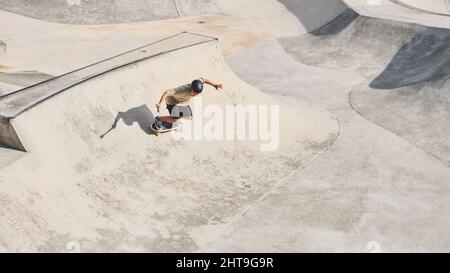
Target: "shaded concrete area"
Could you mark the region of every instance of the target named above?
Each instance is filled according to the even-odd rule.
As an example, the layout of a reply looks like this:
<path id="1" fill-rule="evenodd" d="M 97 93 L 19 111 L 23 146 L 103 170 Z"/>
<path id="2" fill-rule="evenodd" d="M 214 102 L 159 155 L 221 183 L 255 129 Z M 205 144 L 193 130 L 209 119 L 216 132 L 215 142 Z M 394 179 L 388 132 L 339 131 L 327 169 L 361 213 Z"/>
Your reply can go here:
<path id="1" fill-rule="evenodd" d="M 289 53 L 299 62 L 309 65 L 356 71 L 366 78 L 364 83 L 354 86 L 350 98 L 352 106 L 360 113 L 380 125 L 406 139 L 424 150 L 448 163 L 450 124 L 449 120 L 450 112 L 448 97 L 449 93 L 447 76 L 450 72 L 449 68 L 450 56 L 449 29 L 432 28 L 364 17 L 359 17 L 343 31 L 336 35 L 318 37 L 313 35 L 301 36 L 281 39 L 281 42 Z"/>
<path id="2" fill-rule="evenodd" d="M 21 140 L 18 136 L 16 131 L 14 127 L 14 123 L 13 121 L 3 117 L 1 118 L 0 119 L 0 146 L 3 147 L 12 149 L 20 151 L 26 151 L 26 150 Z"/>
<path id="3" fill-rule="evenodd" d="M 371 82 L 370 87 L 377 89 L 393 89 L 425 82 L 438 79 L 450 74 L 450 29 L 422 28 L 417 28 L 416 33 L 413 38 L 400 48 L 389 64 L 381 74 Z"/>
<path id="4" fill-rule="evenodd" d="M 155 121 L 155 115 L 151 111 L 147 105 L 141 105 L 143 106 L 135 107 L 130 109 L 125 112 L 119 112 L 113 122 L 112 128 L 116 128 L 118 122 L 122 120 L 126 125 L 131 126 L 136 122 L 138 124 L 142 131 L 149 135 L 154 133 L 150 129 L 150 125 Z"/>
<path id="5" fill-rule="evenodd" d="M 305 28 L 309 32 L 313 31 L 324 25 L 328 23 L 347 9 L 347 7 L 343 1 L 339 0 L 316 0 L 312 1 L 308 0 L 277 0 L 285 5 L 288 10 L 295 15 Z M 316 14 L 321 16 L 313 16 Z"/>
<path id="6" fill-rule="evenodd" d="M 281 38 L 280 41 L 285 48 L 298 62 L 315 66 L 341 68 L 341 69 L 357 71 L 367 78 L 372 79 L 379 75 L 385 68 L 399 50 L 403 46 L 415 36 L 419 27 L 405 23 L 400 23 L 393 21 L 381 20 L 360 16 L 350 24 L 343 30 L 335 35 L 318 36 L 314 35 L 302 35 L 291 37 Z"/>
<path id="7" fill-rule="evenodd" d="M 115 118 L 110 128 L 104 133 L 100 136 L 101 140 L 109 134 L 113 132 L 113 130 L 117 128 L 118 123 L 122 120 L 127 126 L 133 126 L 136 122 L 143 132 L 148 135 L 155 135 L 154 131 L 150 130 L 150 125 L 154 122 L 155 116 L 146 104 L 138 107 L 134 107 L 124 112 L 120 111 Z"/>
<path id="8" fill-rule="evenodd" d="M 326 35 L 333 35 L 337 34 L 342 31 L 350 24 L 360 15 L 355 12 L 355 11 L 351 9 L 348 9 L 342 13 L 334 19 L 326 24 L 310 32 L 311 34 L 319 36 Z"/>

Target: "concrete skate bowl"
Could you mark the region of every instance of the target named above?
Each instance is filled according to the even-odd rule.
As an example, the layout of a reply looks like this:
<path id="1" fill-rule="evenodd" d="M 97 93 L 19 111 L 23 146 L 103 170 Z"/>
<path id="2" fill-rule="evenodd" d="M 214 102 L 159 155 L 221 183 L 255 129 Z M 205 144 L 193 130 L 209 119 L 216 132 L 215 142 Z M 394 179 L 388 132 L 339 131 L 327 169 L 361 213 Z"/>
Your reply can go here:
<path id="1" fill-rule="evenodd" d="M 450 0 L 390 0 L 397 4 L 422 12 L 440 15 L 445 15 L 450 16 Z"/>
<path id="2" fill-rule="evenodd" d="M 0 250 L 19 251 L 66 251 L 66 243 L 75 240 L 82 245 L 82 251 L 195 251 L 214 238 L 227 224 L 266 194 L 286 175 L 312 160 L 331 145 L 338 135 L 339 127 L 336 120 L 326 111 L 314 107 L 307 103 L 270 96 L 257 90 L 243 82 L 228 69 L 220 52 L 217 39 L 195 34 L 181 33 L 160 41 L 16 92 L 0 99 L 3 122 L 12 128 L 27 154 L 0 172 L 0 187 L 1 197 Z M 276 151 L 264 152 L 260 150 L 263 141 L 204 140 L 178 141 L 170 135 L 155 137 L 145 128 L 156 114 L 153 106 L 164 89 L 183 84 L 201 76 L 219 81 L 226 86 L 220 93 L 208 87 L 201 96 L 205 106 L 214 104 L 216 108 L 225 109 L 225 105 L 280 105 L 280 146 Z M 296 116 L 298 123 L 289 123 L 291 116 Z M 194 59 L 197 65 L 190 65 Z"/>
<path id="3" fill-rule="evenodd" d="M 279 39 L 284 47 L 297 61 L 308 65 L 356 71 L 365 77 L 365 81 L 354 87 L 349 99 L 353 108 L 364 117 L 400 136 L 420 148 L 450 165 L 449 151 L 450 147 L 448 136 L 450 132 L 449 84 L 450 66 L 450 30 L 422 26 L 364 17 L 359 17 L 338 34 L 322 36 L 306 35 Z"/>
<path id="4" fill-rule="evenodd" d="M 347 7 L 343 1 L 339 0 L 250 0 L 243 1 L 237 0 L 210 0 L 206 1 L 190 0 L 165 0 L 161 1 L 149 0 L 133 0 L 110 1 L 100 0 L 96 1 L 78 0 L 53 0 L 39 1 L 17 0 L 0 0 L 0 6 L 3 10 L 46 21 L 71 24 L 106 24 L 151 21 L 174 18 L 207 15 L 231 16 L 243 19 L 249 19 L 260 24 L 273 34 L 277 36 L 289 36 L 299 34 L 316 29 L 328 22 L 344 11 Z"/>

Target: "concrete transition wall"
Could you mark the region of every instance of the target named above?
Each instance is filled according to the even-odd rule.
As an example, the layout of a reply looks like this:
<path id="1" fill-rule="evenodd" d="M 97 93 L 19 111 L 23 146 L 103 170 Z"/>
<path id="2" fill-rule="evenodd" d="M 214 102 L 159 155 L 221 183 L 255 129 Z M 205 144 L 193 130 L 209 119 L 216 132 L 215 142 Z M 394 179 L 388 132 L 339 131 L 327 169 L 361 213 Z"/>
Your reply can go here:
<path id="1" fill-rule="evenodd" d="M 425 11 L 441 14 L 446 14 L 450 15 L 450 0 L 395 0 L 398 1 L 398 2 L 409 6 L 415 8 Z"/>
<path id="2" fill-rule="evenodd" d="M 450 109 L 449 105 L 450 87 L 450 29 L 436 28 L 360 16 L 344 29 L 334 35 L 323 36 L 306 35 L 281 39 L 284 46 L 298 61 L 309 65 L 331 67 L 353 71 L 359 71 L 367 80 L 353 88 L 349 98 L 353 108 L 365 117 L 393 132 L 443 161 L 450 167 L 450 142 L 448 136 L 450 132 Z"/>
<path id="3" fill-rule="evenodd" d="M 233 16 L 246 19 L 250 19 L 259 23 L 276 36 L 292 36 L 316 29 L 331 20 L 344 11 L 347 7 L 342 0 L 250 0 L 243 1 L 239 0 L 157 0 L 117 0 L 111 1 L 99 0 L 95 1 L 77 0 L 52 0 L 38 1 L 16 0 L 0 0 L 1 9 L 42 20 L 61 23 L 78 24 L 103 24 L 148 21 L 202 15 L 216 15 Z"/>
<path id="4" fill-rule="evenodd" d="M 25 149 L 22 144 L 16 133 L 10 120 L 0 118 L 0 147 L 12 148 L 13 149 L 21 151 L 25 151 Z"/>
<path id="5" fill-rule="evenodd" d="M 3 219 L 0 223 L 0 251 L 66 251 L 67 243 L 74 240 L 82 245 L 82 251 L 192 251 L 198 249 L 231 220 L 275 186 L 275 182 L 314 158 L 333 143 L 339 131 L 338 123 L 327 111 L 316 108 L 307 103 L 270 96 L 251 87 L 234 75 L 226 65 L 216 41 L 165 54 L 118 69 L 75 86 L 43 102 L 13 119 L 16 132 L 29 153 L 0 172 L 1 214 Z M 263 140 L 210 140 L 178 141 L 169 134 L 158 137 L 151 135 L 148 127 L 156 113 L 154 104 L 165 89 L 187 83 L 202 76 L 224 84 L 225 89 L 219 92 L 209 86 L 201 95 L 205 108 L 209 104 L 224 110 L 227 105 L 280 105 L 280 144 L 277 150 L 263 153 L 260 149 Z M 113 123 L 118 125 L 106 134 Z"/>

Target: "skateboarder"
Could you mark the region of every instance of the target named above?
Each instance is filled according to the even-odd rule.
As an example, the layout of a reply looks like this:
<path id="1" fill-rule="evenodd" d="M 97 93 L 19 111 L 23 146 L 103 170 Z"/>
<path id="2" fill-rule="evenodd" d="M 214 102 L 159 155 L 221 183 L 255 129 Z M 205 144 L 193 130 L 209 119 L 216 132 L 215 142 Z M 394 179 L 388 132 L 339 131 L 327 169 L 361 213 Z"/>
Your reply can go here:
<path id="1" fill-rule="evenodd" d="M 156 105 L 157 111 L 160 112 L 160 108 L 163 102 L 166 102 L 166 107 L 169 112 L 170 116 L 156 116 L 154 124 L 153 122 L 152 127 L 158 131 L 165 128 L 167 129 L 171 129 L 176 121 L 181 118 L 189 119 L 192 118 L 192 112 L 190 108 L 187 104 L 191 98 L 196 96 L 203 92 L 204 83 L 212 86 L 217 90 L 223 89 L 223 84 L 217 84 L 209 80 L 202 78 L 194 80 L 191 84 L 183 85 L 176 88 L 165 91 Z"/>

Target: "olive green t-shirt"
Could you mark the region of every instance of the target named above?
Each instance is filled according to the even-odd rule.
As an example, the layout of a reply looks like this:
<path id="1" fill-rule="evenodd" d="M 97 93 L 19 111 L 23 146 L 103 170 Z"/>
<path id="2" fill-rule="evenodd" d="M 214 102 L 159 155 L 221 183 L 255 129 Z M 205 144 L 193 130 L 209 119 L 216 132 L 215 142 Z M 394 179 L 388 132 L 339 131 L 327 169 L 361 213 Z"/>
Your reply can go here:
<path id="1" fill-rule="evenodd" d="M 166 103 L 168 105 L 177 105 L 181 104 L 182 105 L 186 105 L 191 98 L 192 97 L 191 92 L 191 86 L 190 84 L 186 84 L 176 88 L 167 90 Z M 198 79 L 204 83 L 205 79 L 203 77 Z"/>
<path id="2" fill-rule="evenodd" d="M 185 104 L 189 101 L 192 96 L 191 95 L 191 88 L 190 84 L 186 84 L 173 89 L 167 90 L 166 104 L 168 105 L 172 105 Z"/>

